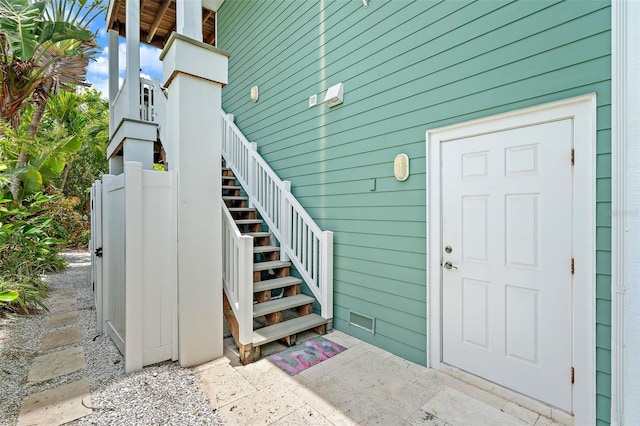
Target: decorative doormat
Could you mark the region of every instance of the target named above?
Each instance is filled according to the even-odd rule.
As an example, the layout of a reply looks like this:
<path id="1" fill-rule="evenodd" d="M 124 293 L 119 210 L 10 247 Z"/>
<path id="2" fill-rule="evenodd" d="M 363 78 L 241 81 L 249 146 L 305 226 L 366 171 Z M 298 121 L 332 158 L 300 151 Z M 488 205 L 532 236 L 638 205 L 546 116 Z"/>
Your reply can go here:
<path id="1" fill-rule="evenodd" d="M 297 374 L 306 369 L 340 353 L 346 349 L 342 346 L 327 339 L 321 336 L 319 336 L 289 348 L 277 354 L 272 355 L 268 357 L 270 361 L 292 376 Z"/>

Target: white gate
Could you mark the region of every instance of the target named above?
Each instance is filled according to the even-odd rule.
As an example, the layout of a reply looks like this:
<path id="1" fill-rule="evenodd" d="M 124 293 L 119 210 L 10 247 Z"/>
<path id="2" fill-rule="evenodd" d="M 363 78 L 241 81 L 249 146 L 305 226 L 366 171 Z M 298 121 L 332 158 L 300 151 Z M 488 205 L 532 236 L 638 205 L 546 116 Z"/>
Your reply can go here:
<path id="1" fill-rule="evenodd" d="M 96 328 L 98 332 L 103 332 L 103 312 L 101 308 L 103 301 L 102 289 L 103 271 L 102 252 L 103 248 L 102 237 L 102 181 L 97 181 L 92 185 L 91 192 L 91 236 L 90 249 L 92 260 L 92 284 L 94 295 L 94 302 L 97 309 L 97 319 Z"/>
<path id="2" fill-rule="evenodd" d="M 104 218 L 103 229 L 104 291 L 103 316 L 107 333 L 122 353 L 126 356 L 125 345 L 126 330 L 125 311 L 125 227 L 125 173 L 117 176 L 104 175 L 103 184 Z"/>
<path id="3" fill-rule="evenodd" d="M 178 352 L 177 323 L 176 217 L 177 213 L 175 174 L 171 172 L 157 172 L 143 169 L 140 163 L 126 162 L 123 173 L 117 176 L 105 175 L 102 184 L 95 183 L 92 190 L 92 206 L 96 220 L 92 222 L 93 269 L 96 283 L 100 283 L 100 291 L 96 288 L 96 304 L 98 319 L 125 358 L 125 368 L 127 372 L 139 370 L 143 366 L 170 359 L 177 359 Z"/>

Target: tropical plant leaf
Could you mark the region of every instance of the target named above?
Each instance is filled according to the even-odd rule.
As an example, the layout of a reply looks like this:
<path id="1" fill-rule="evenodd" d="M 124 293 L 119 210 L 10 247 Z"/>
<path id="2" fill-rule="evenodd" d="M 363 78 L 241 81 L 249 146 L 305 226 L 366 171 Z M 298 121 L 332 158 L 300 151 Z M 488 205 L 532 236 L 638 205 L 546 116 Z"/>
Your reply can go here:
<path id="1" fill-rule="evenodd" d="M 42 177 L 44 185 L 48 184 L 50 180 L 56 178 L 61 174 L 64 169 L 66 163 L 65 159 L 61 156 L 57 155 L 50 155 L 42 163 L 38 169 Z"/>
<path id="2" fill-rule="evenodd" d="M 22 191 L 22 198 L 29 195 L 34 194 L 42 190 L 43 182 L 41 173 L 36 168 L 31 165 L 28 165 L 25 171 L 19 174 L 18 177 L 22 182 L 23 186 Z"/>
<path id="3" fill-rule="evenodd" d="M 82 142 L 79 136 L 75 135 L 71 135 L 57 143 L 55 146 L 48 150 L 43 152 L 37 157 L 30 162 L 30 166 L 34 167 L 40 173 L 43 185 L 47 185 L 51 180 L 58 177 L 63 171 L 67 161 L 74 154 L 82 147 Z"/>
<path id="4" fill-rule="evenodd" d="M 60 149 L 64 154 L 69 155 L 76 153 L 82 146 L 82 142 L 81 138 L 77 135 L 73 135 L 62 141 L 64 142 L 60 145 L 62 145 Z"/>
<path id="5" fill-rule="evenodd" d="M 42 14 L 45 5 L 44 2 L 31 2 L 28 0 L 0 0 L 0 29 L 10 47 L 13 56 L 22 60 L 28 60 L 32 58 L 39 43 L 38 38 L 38 20 Z"/>
<path id="6" fill-rule="evenodd" d="M 69 23 L 65 22 L 60 22 L 40 21 L 38 27 L 38 42 L 41 44 L 48 42 L 55 43 L 68 40 L 81 41 L 87 41 L 93 39 L 93 33 L 87 29 L 80 29 Z"/>
<path id="7" fill-rule="evenodd" d="M 4 302 L 6 303 L 11 302 L 13 301 L 19 297 L 19 293 L 17 291 L 11 290 L 3 290 L 5 291 L 0 291 L 0 302 Z"/>

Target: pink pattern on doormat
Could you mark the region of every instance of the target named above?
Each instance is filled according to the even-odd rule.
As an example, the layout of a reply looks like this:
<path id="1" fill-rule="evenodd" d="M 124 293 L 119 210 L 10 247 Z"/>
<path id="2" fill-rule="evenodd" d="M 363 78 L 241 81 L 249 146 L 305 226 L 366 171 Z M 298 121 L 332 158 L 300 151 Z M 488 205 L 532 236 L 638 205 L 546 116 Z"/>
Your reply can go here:
<path id="1" fill-rule="evenodd" d="M 291 376 L 295 375 L 306 369 L 340 353 L 346 349 L 338 344 L 319 336 L 305 342 L 268 357 L 268 359 Z"/>

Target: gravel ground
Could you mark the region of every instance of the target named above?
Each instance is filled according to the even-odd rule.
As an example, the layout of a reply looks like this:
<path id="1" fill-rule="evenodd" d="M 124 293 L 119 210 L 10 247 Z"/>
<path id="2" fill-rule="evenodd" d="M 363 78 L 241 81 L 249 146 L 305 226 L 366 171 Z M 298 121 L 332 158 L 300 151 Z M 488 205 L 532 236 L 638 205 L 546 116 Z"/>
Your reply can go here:
<path id="1" fill-rule="evenodd" d="M 82 341 L 73 346 L 83 346 L 87 369 L 37 384 L 27 384 L 26 379 L 34 357 L 47 353 L 40 350 L 40 340 L 48 331 L 46 324 L 48 313 L 43 312 L 27 317 L 11 316 L 0 320 L 0 425 L 15 425 L 22 400 L 26 396 L 77 380 L 86 379 L 90 385 L 93 413 L 68 424 L 75 425 L 216 425 L 223 424 L 217 411 L 209 406 L 207 399 L 198 391 L 198 382 L 192 369 L 179 367 L 178 363 L 166 362 L 144 368 L 141 372 L 125 375 L 123 358 L 108 337 L 96 332 L 96 314 L 90 282 L 90 254 L 85 252 L 64 253 L 69 266 L 63 273 L 46 276 L 51 289 L 47 303 L 52 310 L 67 303 L 70 291 L 76 290 L 79 315 L 78 323 L 67 327 L 81 326 L 83 333 Z"/>

